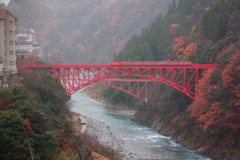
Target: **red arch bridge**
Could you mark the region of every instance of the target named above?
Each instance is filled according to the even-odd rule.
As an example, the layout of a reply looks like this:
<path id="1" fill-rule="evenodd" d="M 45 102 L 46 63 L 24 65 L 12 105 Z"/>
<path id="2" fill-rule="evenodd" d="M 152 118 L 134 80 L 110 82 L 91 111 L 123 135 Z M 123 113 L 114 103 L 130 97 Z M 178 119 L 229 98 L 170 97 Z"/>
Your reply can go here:
<path id="1" fill-rule="evenodd" d="M 121 63 L 114 63 L 106 65 L 99 65 L 95 64 L 87 65 L 65 65 L 61 64 L 51 65 L 27 65 L 26 68 L 31 69 L 50 69 L 53 74 L 57 76 L 69 96 L 86 86 L 91 85 L 99 85 L 111 87 L 119 89 L 130 94 L 139 99 L 147 98 L 147 93 L 149 88 L 155 89 L 155 82 L 160 82 L 168 85 L 182 92 L 187 95 L 193 99 L 195 99 L 196 95 L 195 91 L 195 87 L 201 77 L 204 70 L 207 70 L 218 65 L 214 64 L 182 64 L 178 63 L 150 64 L 145 62 L 138 64 L 127 64 L 121 65 Z M 135 77 L 141 77 L 138 79 Z"/>

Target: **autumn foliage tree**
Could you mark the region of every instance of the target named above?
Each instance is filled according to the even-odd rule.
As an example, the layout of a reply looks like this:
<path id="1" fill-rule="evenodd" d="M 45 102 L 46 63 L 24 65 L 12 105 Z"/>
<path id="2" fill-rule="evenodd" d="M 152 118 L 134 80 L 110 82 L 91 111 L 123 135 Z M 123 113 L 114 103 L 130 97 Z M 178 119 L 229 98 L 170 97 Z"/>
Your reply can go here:
<path id="1" fill-rule="evenodd" d="M 240 107 L 239 103 L 240 83 L 240 50 L 237 50 L 232 56 L 230 60 L 230 64 L 228 64 L 225 68 L 222 73 L 222 85 L 225 92 L 226 92 L 225 97 L 226 101 L 225 104 L 224 104 L 227 109 L 225 119 L 227 123 L 226 126 L 234 130 L 239 130 L 240 128 Z"/>
<path id="2" fill-rule="evenodd" d="M 182 36 L 182 37 L 175 38 L 172 43 L 172 49 L 176 58 L 178 59 L 182 59 L 183 58 L 183 54 L 185 50 L 186 45 L 186 41 L 187 37 L 186 36 Z"/>
<path id="3" fill-rule="evenodd" d="M 181 25 L 177 23 L 172 23 L 174 24 L 171 24 L 169 29 L 170 33 L 171 33 L 175 34 L 177 30 L 177 28 Z"/>
<path id="4" fill-rule="evenodd" d="M 197 86 L 197 96 L 196 100 L 188 107 L 191 112 L 191 116 L 195 117 L 197 121 L 200 125 L 204 131 L 208 131 L 210 134 L 214 134 L 231 129 L 235 131 L 240 130 L 240 119 L 238 118 L 240 115 L 239 101 L 240 83 L 239 85 L 240 79 L 240 52 L 238 49 L 231 57 L 227 66 L 222 70 L 221 75 L 221 80 L 222 84 L 218 83 L 216 85 L 213 78 L 213 75 L 218 73 L 219 71 L 213 69 L 207 70 L 203 77 L 199 82 Z M 224 96 L 224 100 L 219 97 Z"/>
<path id="5" fill-rule="evenodd" d="M 30 132 L 34 132 L 33 131 L 30 125 L 31 124 L 28 118 L 24 120 L 25 124 L 25 132 L 28 142 L 29 149 L 31 157 L 32 160 L 34 159 L 33 156 L 31 144 L 29 134 Z"/>
<path id="6" fill-rule="evenodd" d="M 187 45 L 184 52 L 183 60 L 186 60 L 191 57 L 196 55 L 197 53 L 198 46 L 194 43 L 190 43 L 192 44 Z"/>
<path id="7" fill-rule="evenodd" d="M 206 113 L 210 105 L 210 104 L 207 98 L 208 96 L 208 92 L 211 82 L 211 77 L 214 71 L 214 68 L 208 70 L 203 74 L 203 78 L 199 81 L 197 86 L 196 87 L 196 101 L 195 101 L 189 106 L 189 110 L 191 110 L 191 116 L 195 117 L 197 119 L 202 115 Z"/>
<path id="8" fill-rule="evenodd" d="M 212 84 L 213 82 L 212 77 L 215 70 L 214 68 L 211 69 L 207 70 L 203 76 L 203 77 L 199 82 L 197 86 L 196 85 L 197 89 L 196 94 L 197 94 L 196 99 L 189 107 L 188 110 L 192 111 L 191 112 L 191 116 L 195 118 L 200 126 L 203 130 L 208 132 L 211 134 L 215 134 L 220 132 L 226 129 L 225 126 L 223 117 L 224 117 L 226 112 L 224 107 L 219 103 L 221 102 L 214 101 L 216 98 L 216 94 L 213 94 L 219 91 L 218 90 L 220 86 L 217 86 Z"/>

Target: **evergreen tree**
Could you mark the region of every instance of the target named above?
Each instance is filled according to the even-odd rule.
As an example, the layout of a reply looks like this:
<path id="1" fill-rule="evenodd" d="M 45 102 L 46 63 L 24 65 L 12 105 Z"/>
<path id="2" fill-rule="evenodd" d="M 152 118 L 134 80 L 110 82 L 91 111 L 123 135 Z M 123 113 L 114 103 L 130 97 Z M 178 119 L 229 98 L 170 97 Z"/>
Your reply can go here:
<path id="1" fill-rule="evenodd" d="M 176 2 L 176 0 L 173 0 L 172 7 L 172 8 L 176 8 L 177 7 Z"/>

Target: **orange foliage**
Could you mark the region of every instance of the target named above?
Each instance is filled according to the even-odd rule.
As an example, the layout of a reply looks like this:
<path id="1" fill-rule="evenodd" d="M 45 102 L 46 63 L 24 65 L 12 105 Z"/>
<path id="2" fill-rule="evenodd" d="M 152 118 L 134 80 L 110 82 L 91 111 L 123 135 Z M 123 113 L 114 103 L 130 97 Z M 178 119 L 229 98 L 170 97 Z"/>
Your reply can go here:
<path id="1" fill-rule="evenodd" d="M 112 19 L 109 24 L 109 26 L 114 26 L 118 25 L 117 20 L 116 18 L 112 18 Z"/>
<path id="2" fill-rule="evenodd" d="M 211 77 L 215 69 L 216 68 L 212 68 L 208 70 L 203 73 L 203 78 L 199 80 L 199 81 L 196 87 L 196 93 L 198 97 L 202 97 L 206 98 L 207 96 L 208 91 L 210 83 L 211 83 Z"/>
<path id="3" fill-rule="evenodd" d="M 131 11 L 133 14 L 137 13 L 136 10 L 131 10 Z"/>
<path id="4" fill-rule="evenodd" d="M 24 120 L 25 124 L 25 133 L 28 133 L 33 132 L 33 131 L 30 125 L 31 124 L 28 118 Z"/>
<path id="5" fill-rule="evenodd" d="M 60 53 L 57 49 L 53 49 L 52 52 L 52 54 L 59 54 Z"/>
<path id="6" fill-rule="evenodd" d="M 212 84 L 212 76 L 215 68 L 213 68 L 205 72 L 202 79 L 201 79 L 196 87 L 196 100 L 187 109 L 191 111 L 190 115 L 196 118 L 197 122 L 199 123 L 203 130 L 208 132 L 212 134 L 218 133 L 222 131 L 231 129 L 232 131 L 236 131 L 240 129 L 240 99 L 239 101 L 240 95 L 240 65 L 237 64 L 240 62 L 240 52 L 238 49 L 232 56 L 229 61 L 230 63 L 223 70 L 221 74 L 222 78 L 222 84 Z M 219 88 L 223 88 L 225 96 L 223 101 L 220 103 L 218 98 L 219 94 Z M 230 48 L 234 49 L 235 47 L 234 45 L 230 45 L 225 48 Z"/>
<path id="7" fill-rule="evenodd" d="M 232 64 L 236 62 L 240 61 L 240 50 L 237 50 L 232 56 L 230 59 L 230 63 L 232 63 Z"/>
<path id="8" fill-rule="evenodd" d="M 234 130 L 239 130 L 240 126 L 240 106 L 238 105 L 239 106 L 235 109 L 234 109 L 227 111 L 227 112 L 225 116 L 225 120 L 227 124 L 227 128 L 228 127 Z"/>
<path id="9" fill-rule="evenodd" d="M 59 18 L 53 21 L 49 24 L 49 22 L 41 22 L 37 20 L 36 21 L 35 23 L 38 25 L 43 25 L 44 27 L 43 26 L 41 30 L 37 32 L 37 36 L 36 37 L 38 41 L 44 44 L 48 44 L 51 42 L 46 38 L 44 38 L 48 35 L 47 34 L 55 30 L 62 21 L 62 20 L 63 19 Z"/>
<path id="10" fill-rule="evenodd" d="M 73 33 L 73 32 L 76 33 L 75 31 L 73 31 L 71 35 L 64 34 L 60 33 L 62 32 L 57 31 L 56 34 L 58 34 L 61 38 L 61 39 L 60 43 L 65 44 L 67 45 L 65 46 L 72 46 L 72 44 L 71 40 L 72 42 L 74 37 L 72 37 L 76 35 L 72 35 Z"/>
<path id="11" fill-rule="evenodd" d="M 203 115 L 199 116 L 198 121 L 201 122 L 202 125 L 200 126 L 202 127 L 204 131 L 208 131 L 211 134 L 217 133 L 222 130 L 221 129 L 223 125 L 223 121 L 224 121 L 222 118 L 225 113 L 225 111 L 224 109 L 219 102 L 214 102 L 216 103 L 212 103 L 208 110 L 206 114 L 201 114 Z"/>
<path id="12" fill-rule="evenodd" d="M 43 44 L 50 44 L 50 40 L 49 42 L 48 38 L 45 38 L 48 33 L 50 33 L 50 30 L 44 29 L 46 30 L 42 30 L 38 31 L 36 35 L 38 35 L 36 37 L 38 41 L 42 43 Z"/>
<path id="13" fill-rule="evenodd" d="M 158 15 L 161 13 L 161 9 L 157 9 L 153 12 Z"/>
<path id="14" fill-rule="evenodd" d="M 62 20 L 63 19 L 59 18 L 57 19 L 53 21 L 52 21 L 51 25 L 49 25 L 51 31 L 57 30 L 56 29 L 61 22 L 62 24 Z"/>
<path id="15" fill-rule="evenodd" d="M 177 23 L 172 23 L 174 24 L 171 24 L 169 29 L 170 33 L 171 33 L 175 34 L 177 30 L 177 28 L 181 25 Z"/>
<path id="16" fill-rule="evenodd" d="M 79 36 L 82 35 L 82 32 L 78 30 L 72 30 L 72 33 L 71 34 L 75 36 Z"/>
<path id="17" fill-rule="evenodd" d="M 223 56 L 225 52 L 236 51 L 237 49 L 237 48 L 234 44 L 230 43 L 230 44 L 223 47 L 222 51 L 221 51 L 217 53 L 216 62 L 220 62 L 222 57 Z"/>
<path id="18" fill-rule="evenodd" d="M 69 121 L 70 120 L 72 119 L 66 114 L 65 117 L 65 119 Z"/>
<path id="19" fill-rule="evenodd" d="M 234 44 L 230 43 L 229 45 L 225 46 L 224 47 L 222 50 L 223 52 L 236 51 L 237 48 Z"/>
<path id="20" fill-rule="evenodd" d="M 187 37 L 186 36 L 182 36 L 182 37 L 175 38 L 173 41 L 172 46 L 174 47 L 172 47 L 174 54 L 175 52 L 175 57 L 179 59 L 182 59 L 183 55 L 182 55 L 185 50 L 185 44 L 186 46 L 185 42 Z"/>
<path id="21" fill-rule="evenodd" d="M 123 43 L 119 42 L 118 43 L 118 47 L 123 47 L 125 45 Z"/>
<path id="22" fill-rule="evenodd" d="M 71 138 L 69 130 L 68 122 L 70 118 L 66 115 L 65 114 L 65 119 L 66 117 L 64 128 L 60 130 L 61 137 L 60 135 L 59 141 L 60 147 L 58 153 L 62 150 L 67 153 L 70 157 L 73 157 L 73 151 L 70 146 L 70 140 Z M 58 154 L 57 155 L 56 159 L 57 158 L 59 154 Z"/>
<path id="23" fill-rule="evenodd" d="M 20 61 L 18 62 L 21 64 L 37 64 L 40 60 L 35 57 L 32 53 L 30 53 L 27 59 L 23 59 Z"/>
<path id="24" fill-rule="evenodd" d="M 200 116 L 205 114 L 206 113 L 208 109 L 210 104 L 209 103 L 205 98 L 198 96 L 200 97 L 197 97 L 196 101 L 191 104 L 188 108 L 188 110 L 192 111 L 191 112 L 190 116 L 191 114 L 191 116 L 197 118 L 195 119 L 199 119 Z"/>
<path id="25" fill-rule="evenodd" d="M 240 107 L 240 94 L 239 92 L 236 96 L 238 99 L 236 103 L 235 102 L 235 106 L 236 106 Z"/>
<path id="26" fill-rule="evenodd" d="M 41 15 L 45 12 L 44 11 L 42 8 L 39 12 L 40 16 Z"/>
<path id="27" fill-rule="evenodd" d="M 230 87 L 232 88 L 236 85 L 232 82 L 236 79 L 230 75 L 233 74 L 232 69 L 233 71 L 233 66 L 234 65 L 230 64 L 226 66 L 222 73 L 222 83 L 224 88 L 227 88 Z"/>
<path id="28" fill-rule="evenodd" d="M 89 47 L 86 47 L 81 44 L 79 44 L 75 47 L 79 48 L 78 53 L 82 53 L 83 54 L 87 53 L 91 53 L 91 51 Z"/>
<path id="29" fill-rule="evenodd" d="M 196 99 L 188 108 L 191 112 L 190 116 L 195 117 L 197 121 L 203 129 L 204 130 L 209 131 L 211 134 L 216 133 L 211 130 L 208 130 L 208 128 L 215 122 L 211 122 L 210 115 L 215 114 L 214 110 L 215 110 L 217 106 L 219 107 L 221 106 L 217 103 L 215 104 L 211 104 L 208 99 L 210 93 L 212 92 L 216 92 L 215 87 L 210 87 L 211 82 L 212 80 L 211 78 L 213 73 L 215 69 L 213 68 L 212 68 L 208 70 L 203 74 L 203 78 L 199 80 L 199 82 L 196 86 Z M 222 112 L 223 111 L 219 112 L 222 113 Z"/>
<path id="30" fill-rule="evenodd" d="M 179 120 L 180 116 L 181 115 L 176 115 L 178 116 L 174 116 L 176 117 L 172 119 L 171 122 L 174 123 L 175 123 Z"/>
<path id="31" fill-rule="evenodd" d="M 189 36 L 185 36 L 174 38 L 172 43 L 171 44 L 172 46 L 173 56 L 179 60 L 185 60 L 191 57 L 196 55 L 198 47 L 195 42 L 194 44 L 194 39 L 199 39 L 201 43 L 198 45 L 202 45 L 203 46 L 207 44 L 212 44 L 212 41 L 207 38 L 208 37 L 202 36 L 203 35 L 196 33 L 198 34 L 193 34 Z M 194 26 L 193 29 L 194 31 Z"/>
<path id="32" fill-rule="evenodd" d="M 196 101 L 195 101 L 189 106 L 188 110 L 192 111 L 191 112 L 191 116 L 196 118 L 197 122 L 199 123 L 203 130 L 208 132 L 212 134 L 218 133 L 228 127 L 232 128 L 237 127 L 236 121 L 231 121 L 227 120 L 231 117 L 235 120 L 236 120 L 238 114 L 232 110 L 226 111 L 219 101 L 211 102 L 216 97 L 216 93 L 218 89 L 220 86 L 216 85 L 211 85 L 212 81 L 212 75 L 215 69 L 213 68 L 209 70 L 205 72 L 203 77 L 199 82 L 196 88 L 197 89 L 196 93 L 197 93 Z"/>
<path id="33" fill-rule="evenodd" d="M 75 47 L 79 48 L 78 52 L 81 53 L 85 53 L 85 47 L 81 44 L 80 44 Z"/>
<path id="34" fill-rule="evenodd" d="M 11 107 L 13 106 L 13 102 L 12 99 L 8 98 L 1 98 L 0 101 L 0 106 L 1 110 L 7 110 Z"/>
<path id="35" fill-rule="evenodd" d="M 94 159 L 97 160 L 111 160 L 108 158 L 106 158 L 99 154 L 95 152 L 92 152 L 91 154 Z"/>
<path id="36" fill-rule="evenodd" d="M 186 48 L 184 52 L 184 55 L 183 60 L 185 60 L 191 57 L 196 55 L 197 53 L 198 46 L 194 43 L 190 43 L 192 44 L 189 44 Z"/>
<path id="37" fill-rule="evenodd" d="M 93 41 L 94 40 L 98 40 L 96 39 L 100 36 L 101 32 L 101 29 L 98 29 L 97 31 L 92 34 Z"/>
<path id="38" fill-rule="evenodd" d="M 20 83 L 20 79 L 18 78 L 11 78 L 10 82 L 11 80 L 10 87 L 14 86 L 18 86 L 22 83 Z"/>
<path id="39" fill-rule="evenodd" d="M 66 44 L 66 46 L 70 47 L 74 46 L 71 44 L 73 43 L 73 39 L 70 39 Z"/>
<path id="40" fill-rule="evenodd" d="M 197 33 L 193 35 L 194 40 L 195 39 L 202 40 L 200 42 L 202 43 L 198 44 L 203 46 L 207 44 L 212 44 L 212 40 L 211 40 L 204 36 L 199 33 Z M 191 39 L 190 36 L 189 39 Z M 194 27 L 193 28 L 194 30 Z"/>
<path id="41" fill-rule="evenodd" d="M 240 50 L 237 50 L 232 56 L 230 60 L 230 64 L 226 66 L 222 73 L 222 83 L 224 88 L 227 88 L 231 90 L 231 92 L 235 94 L 236 96 L 239 93 L 240 89 L 240 83 L 239 85 L 240 79 L 240 67 L 239 65 L 235 66 L 234 63 L 240 61 Z"/>

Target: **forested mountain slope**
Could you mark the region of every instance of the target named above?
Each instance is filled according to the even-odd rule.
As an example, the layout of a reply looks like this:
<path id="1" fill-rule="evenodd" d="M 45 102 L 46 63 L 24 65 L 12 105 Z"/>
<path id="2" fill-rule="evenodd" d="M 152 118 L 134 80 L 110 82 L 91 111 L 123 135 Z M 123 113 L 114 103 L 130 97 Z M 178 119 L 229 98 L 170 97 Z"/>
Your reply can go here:
<path id="1" fill-rule="evenodd" d="M 0 88 L 0 155 L 0 159 L 5 160 L 28 160 L 32 159 L 39 160 L 47 159 L 51 160 L 56 159 L 87 159 L 91 160 L 94 153 L 98 153 L 110 159 L 120 159 L 121 157 L 109 147 L 104 146 L 94 137 L 86 133 L 80 133 L 81 128 L 75 128 L 80 125 L 79 113 L 70 113 L 70 99 L 62 85 L 59 83 L 57 78 L 45 71 L 33 71 L 25 69 L 23 66 L 18 66 L 18 78 L 12 78 L 8 88 Z M 38 64 L 43 62 L 38 60 L 33 55 L 28 58 L 21 61 L 21 64 Z"/>
<path id="2" fill-rule="evenodd" d="M 223 66 L 212 69 L 204 73 L 203 77 L 197 86 L 197 96 L 195 102 L 182 93 L 163 84 L 159 84 L 158 89 L 152 93 L 147 103 L 141 102 L 137 102 L 137 113 L 134 120 L 152 123 L 161 133 L 171 135 L 191 148 L 208 154 L 212 157 L 218 159 L 238 159 L 240 154 L 240 141 L 239 137 L 240 131 L 240 47 L 240 18 L 240 0 L 180 0 L 178 7 L 172 5 L 165 16 L 160 16 L 152 23 L 150 27 L 143 29 L 141 35 L 133 35 L 126 45 L 122 52 L 114 56 L 114 61 L 126 61 L 130 58 L 134 61 L 161 61 L 170 59 L 177 61 L 185 60 L 203 64 L 210 63 L 214 63 L 223 64 Z M 133 106 L 136 101 L 132 100 L 129 96 L 113 89 L 106 89 L 102 94 L 116 102 L 130 102 Z"/>
<path id="3" fill-rule="evenodd" d="M 18 18 L 18 26 L 31 27 L 37 31 L 37 38 L 44 46 L 46 48 L 53 51 L 54 56 L 51 60 L 60 59 L 62 63 L 89 63 L 90 59 L 95 60 L 95 63 L 110 63 L 113 53 L 119 53 L 123 48 L 125 44 L 132 34 L 140 32 L 142 28 L 150 24 L 160 14 L 166 14 L 169 3 L 173 0 L 153 0 L 149 1 L 143 0 L 67 0 L 44 0 L 40 1 L 34 0 L 12 0 L 7 8 Z"/>

